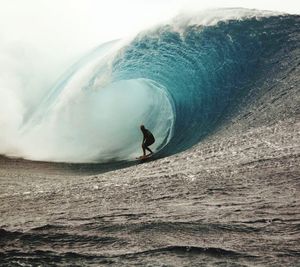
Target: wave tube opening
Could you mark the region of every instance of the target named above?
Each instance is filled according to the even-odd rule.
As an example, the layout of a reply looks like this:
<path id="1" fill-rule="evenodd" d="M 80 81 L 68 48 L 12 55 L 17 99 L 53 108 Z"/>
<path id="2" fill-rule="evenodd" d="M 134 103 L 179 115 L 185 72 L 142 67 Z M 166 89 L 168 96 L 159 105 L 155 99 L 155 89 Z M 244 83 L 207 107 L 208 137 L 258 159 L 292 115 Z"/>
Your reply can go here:
<path id="1" fill-rule="evenodd" d="M 132 160 L 141 154 L 141 144 L 142 136 L 139 127 L 142 123 L 153 130 L 156 140 L 153 149 L 157 150 L 164 146 L 171 137 L 173 124 L 173 109 L 165 92 L 155 82 L 145 79 L 137 79 L 133 80 L 124 80 L 111 83 L 106 87 L 96 90 L 80 90 L 75 94 L 66 94 L 56 99 L 55 104 L 43 117 L 38 123 L 31 125 L 31 129 L 25 136 L 31 146 L 23 147 L 31 155 L 31 159 L 42 159 L 48 161 L 77 162 L 84 163 Z M 32 147 L 33 139 L 35 145 Z"/>

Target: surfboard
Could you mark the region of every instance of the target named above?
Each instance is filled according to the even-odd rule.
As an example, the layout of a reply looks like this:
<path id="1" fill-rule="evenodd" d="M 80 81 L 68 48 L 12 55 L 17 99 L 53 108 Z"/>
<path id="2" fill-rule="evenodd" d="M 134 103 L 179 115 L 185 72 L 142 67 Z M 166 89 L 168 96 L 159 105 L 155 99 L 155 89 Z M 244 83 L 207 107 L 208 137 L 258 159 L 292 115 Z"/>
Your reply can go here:
<path id="1" fill-rule="evenodd" d="M 153 155 L 154 154 L 147 154 L 149 155 L 137 157 L 136 159 L 140 161 L 140 162 L 144 162 L 151 158 Z"/>

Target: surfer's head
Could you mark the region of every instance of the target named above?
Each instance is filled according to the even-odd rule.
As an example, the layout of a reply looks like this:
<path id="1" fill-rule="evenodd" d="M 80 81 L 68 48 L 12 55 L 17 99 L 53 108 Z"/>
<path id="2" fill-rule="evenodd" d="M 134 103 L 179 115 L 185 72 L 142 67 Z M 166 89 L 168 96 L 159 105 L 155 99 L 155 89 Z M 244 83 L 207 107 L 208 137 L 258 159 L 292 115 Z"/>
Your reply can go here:
<path id="1" fill-rule="evenodd" d="M 140 128 L 142 131 L 145 130 L 145 126 L 143 125 L 141 125 Z"/>

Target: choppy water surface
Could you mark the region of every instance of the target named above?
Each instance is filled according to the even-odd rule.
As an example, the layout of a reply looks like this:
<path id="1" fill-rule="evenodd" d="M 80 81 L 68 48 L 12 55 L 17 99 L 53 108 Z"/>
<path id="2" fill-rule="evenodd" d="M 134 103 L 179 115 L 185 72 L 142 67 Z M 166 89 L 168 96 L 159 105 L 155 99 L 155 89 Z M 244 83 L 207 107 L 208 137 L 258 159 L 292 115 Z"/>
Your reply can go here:
<path id="1" fill-rule="evenodd" d="M 299 123 L 295 125 L 284 124 L 274 127 L 262 128 L 241 135 L 220 138 L 220 142 L 208 142 L 190 151 L 167 158 L 113 172 L 86 177 L 53 175 L 24 175 L 8 168 L 1 171 L 1 263 L 5 266 L 49 266 L 64 265 L 81 266 L 85 265 L 104 266 L 110 265 L 115 266 L 299 266 L 300 201 L 299 138 Z M 269 145 L 268 140 L 273 140 L 273 146 Z"/>

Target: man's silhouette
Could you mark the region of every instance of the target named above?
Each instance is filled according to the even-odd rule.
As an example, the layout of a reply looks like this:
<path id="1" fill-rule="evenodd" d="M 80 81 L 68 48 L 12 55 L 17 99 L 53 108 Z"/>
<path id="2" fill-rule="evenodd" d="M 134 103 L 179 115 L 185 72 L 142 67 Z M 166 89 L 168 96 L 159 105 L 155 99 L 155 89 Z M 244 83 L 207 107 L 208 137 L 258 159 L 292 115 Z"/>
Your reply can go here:
<path id="1" fill-rule="evenodd" d="M 149 155 L 153 154 L 152 150 L 148 147 L 151 145 L 155 142 L 155 139 L 152 133 L 147 129 L 146 129 L 144 125 L 141 125 L 140 128 L 143 134 L 142 148 L 143 150 L 143 157 L 146 157 L 146 151 L 147 149 L 150 153 Z"/>

